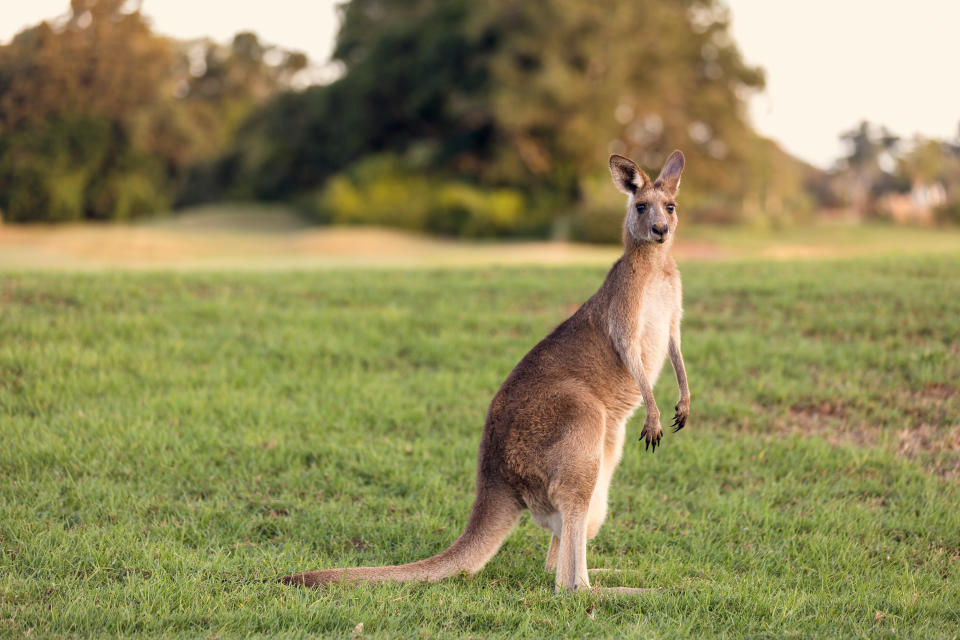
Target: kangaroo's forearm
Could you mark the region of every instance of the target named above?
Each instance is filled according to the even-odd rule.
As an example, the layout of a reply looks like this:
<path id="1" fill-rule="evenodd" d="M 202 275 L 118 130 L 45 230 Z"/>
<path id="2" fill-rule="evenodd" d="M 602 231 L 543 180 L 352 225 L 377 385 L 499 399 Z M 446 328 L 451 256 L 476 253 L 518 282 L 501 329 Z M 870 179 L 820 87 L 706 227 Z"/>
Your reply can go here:
<path id="1" fill-rule="evenodd" d="M 629 343 L 623 346 L 621 357 L 640 389 L 646 411 L 646 416 L 641 434 L 641 440 L 645 440 L 647 450 L 652 446 L 655 453 L 663 432 L 660 422 L 661 415 L 655 400 L 650 382 L 646 375 L 640 356 L 639 346 Z"/>
<path id="2" fill-rule="evenodd" d="M 672 365 L 675 371 L 679 388 L 680 397 L 676 407 L 676 412 L 673 425 L 675 433 L 684 427 L 688 418 L 690 409 L 690 393 L 681 351 L 680 347 L 679 332 L 677 328 L 672 334 L 669 343 L 669 353 Z"/>
<path id="3" fill-rule="evenodd" d="M 638 358 L 638 362 L 634 370 L 631 370 L 641 392 L 648 417 L 655 417 L 659 418 L 659 410 L 656 404 L 651 385 Z"/>
<path id="4" fill-rule="evenodd" d="M 682 355 L 680 347 L 679 340 L 671 336 L 669 343 L 669 356 L 676 375 L 681 400 L 690 399 L 690 393 Z"/>
<path id="5" fill-rule="evenodd" d="M 644 370 L 641 355 L 638 346 L 628 343 L 624 340 L 617 340 L 617 350 L 622 360 L 639 387 L 648 416 L 659 416 L 659 411 L 656 404 L 651 385 Z"/>
<path id="6" fill-rule="evenodd" d="M 637 381 L 637 386 L 640 387 L 640 393 L 643 397 L 643 403 L 647 410 L 647 415 L 660 415 L 660 411 L 657 408 L 657 402 L 653 397 L 653 389 L 643 369 L 643 363 L 640 359 L 639 354 L 631 354 L 631 362 L 627 366 L 633 376 L 633 379 Z"/>

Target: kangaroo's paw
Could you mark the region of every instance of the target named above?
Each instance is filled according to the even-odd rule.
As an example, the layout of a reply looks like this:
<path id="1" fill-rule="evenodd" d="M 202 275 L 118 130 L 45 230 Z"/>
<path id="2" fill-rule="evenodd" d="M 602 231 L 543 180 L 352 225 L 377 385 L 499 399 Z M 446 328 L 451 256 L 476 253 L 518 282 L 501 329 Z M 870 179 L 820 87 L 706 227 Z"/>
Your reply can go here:
<path id="1" fill-rule="evenodd" d="M 660 442 L 663 432 L 663 430 L 659 422 L 659 419 L 655 420 L 647 420 L 641 433 L 641 440 L 646 440 L 646 445 L 645 449 L 649 450 L 652 444 L 653 448 L 652 451 L 655 452 L 656 448 Z"/>
<path id="2" fill-rule="evenodd" d="M 684 427 L 689 415 L 690 405 L 689 400 L 682 400 L 676 404 L 674 420 L 671 426 L 673 427 L 674 434 Z"/>

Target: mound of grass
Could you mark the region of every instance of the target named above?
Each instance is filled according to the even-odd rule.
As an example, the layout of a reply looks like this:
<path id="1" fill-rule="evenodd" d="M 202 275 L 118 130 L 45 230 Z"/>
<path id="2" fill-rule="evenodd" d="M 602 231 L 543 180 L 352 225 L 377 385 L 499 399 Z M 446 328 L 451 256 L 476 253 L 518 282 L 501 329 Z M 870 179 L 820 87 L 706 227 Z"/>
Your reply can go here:
<path id="1" fill-rule="evenodd" d="M 304 590 L 281 587 L 273 580 L 294 570 L 411 561 L 440 551 L 461 532 L 472 498 L 476 448 L 488 401 L 517 359 L 600 284 L 603 268 L 526 268 L 395 272 L 2 274 L 0 287 L 0 635 L 68 636 L 89 635 L 239 636 L 248 634 L 389 637 L 955 637 L 960 623 L 960 492 L 956 484 L 960 398 L 960 258 L 940 257 L 828 262 L 691 264 L 684 268 L 687 306 L 683 346 L 694 399 L 690 425 L 650 456 L 637 444 L 643 411 L 633 419 L 623 462 L 613 481 L 610 518 L 587 552 L 590 566 L 622 570 L 593 577 L 596 584 L 657 587 L 639 599 L 584 592 L 559 598 L 542 566 L 549 536 L 526 518 L 484 571 L 438 583 Z M 656 389 L 661 406 L 671 408 L 677 391 L 668 364 Z"/>

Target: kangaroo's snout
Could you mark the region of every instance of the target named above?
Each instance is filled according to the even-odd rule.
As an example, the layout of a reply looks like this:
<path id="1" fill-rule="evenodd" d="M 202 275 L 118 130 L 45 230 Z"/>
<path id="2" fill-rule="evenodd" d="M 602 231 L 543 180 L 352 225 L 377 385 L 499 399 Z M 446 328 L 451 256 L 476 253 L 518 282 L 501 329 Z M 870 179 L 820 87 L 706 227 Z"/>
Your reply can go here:
<path id="1" fill-rule="evenodd" d="M 668 226 L 665 222 L 661 224 L 654 224 L 651 226 L 651 230 L 657 242 L 663 242 L 668 232 Z"/>

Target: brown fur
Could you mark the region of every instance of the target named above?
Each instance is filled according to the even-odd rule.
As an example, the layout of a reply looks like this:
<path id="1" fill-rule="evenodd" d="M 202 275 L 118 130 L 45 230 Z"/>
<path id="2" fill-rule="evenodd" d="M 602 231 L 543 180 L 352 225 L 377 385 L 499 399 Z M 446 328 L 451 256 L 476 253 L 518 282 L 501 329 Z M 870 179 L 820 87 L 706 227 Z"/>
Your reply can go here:
<path id="1" fill-rule="evenodd" d="M 598 532 L 606 516 L 609 481 L 621 457 L 627 419 L 642 402 L 647 408 L 642 437 L 655 452 L 661 438 L 660 416 L 651 389 L 668 354 L 675 370 L 681 392 L 674 420 L 675 431 L 683 427 L 689 413 L 690 397 L 680 349 L 681 277 L 669 252 L 678 219 L 667 207 L 673 205 L 684 161 L 677 150 L 668 159 L 655 183 L 630 160 L 616 155 L 610 158 L 611 174 L 617 187 L 629 196 L 623 234 L 625 254 L 613 265 L 601 287 L 584 305 L 532 349 L 511 372 L 491 402 L 479 449 L 476 499 L 463 535 L 448 549 L 426 560 L 398 566 L 323 570 L 287 576 L 283 583 L 313 585 L 345 581 L 438 580 L 461 571 L 477 573 L 494 554 L 516 523 L 523 508 L 529 508 L 535 521 L 554 532 L 547 558 L 547 569 L 556 569 L 557 590 L 589 587 L 586 563 L 586 542 Z"/>

